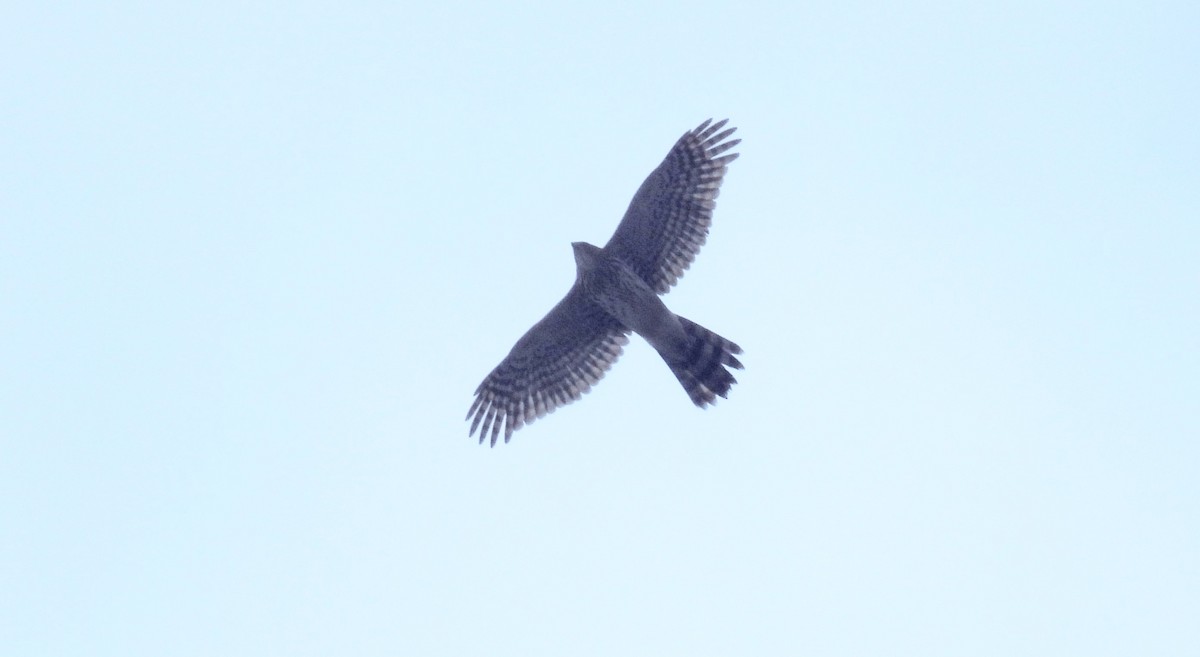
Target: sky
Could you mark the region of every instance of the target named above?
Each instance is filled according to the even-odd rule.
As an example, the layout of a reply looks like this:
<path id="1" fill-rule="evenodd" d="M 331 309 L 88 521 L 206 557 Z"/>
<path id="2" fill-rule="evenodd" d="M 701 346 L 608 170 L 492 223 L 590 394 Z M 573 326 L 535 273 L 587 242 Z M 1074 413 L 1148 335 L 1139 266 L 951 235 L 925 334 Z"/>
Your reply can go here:
<path id="1" fill-rule="evenodd" d="M 1195 655 L 1200 647 L 1200 107 L 1200 9 L 1186 2 L 748 3 L 9 3 L 0 12 L 0 652 L 13 655 L 1057 655 Z M 638 338 L 593 392 L 489 449 L 468 436 L 464 417 L 478 383 L 575 280 L 571 241 L 606 242 L 637 187 L 681 134 L 709 118 L 729 118 L 743 141 L 725 179 L 708 243 L 666 302 L 673 310 L 741 344 L 746 367 L 727 400 L 698 411 L 654 351 Z"/>

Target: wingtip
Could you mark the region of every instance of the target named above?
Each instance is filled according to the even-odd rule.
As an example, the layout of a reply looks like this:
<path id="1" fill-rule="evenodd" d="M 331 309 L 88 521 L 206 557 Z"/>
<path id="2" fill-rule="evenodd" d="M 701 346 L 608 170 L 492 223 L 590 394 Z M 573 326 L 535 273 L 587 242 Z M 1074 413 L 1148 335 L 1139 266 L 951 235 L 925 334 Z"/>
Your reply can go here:
<path id="1" fill-rule="evenodd" d="M 711 119 L 707 120 L 688 134 L 700 142 L 710 145 L 714 145 L 735 132 L 737 128 L 733 127 L 729 128 L 716 137 L 713 137 L 725 127 L 729 120 L 725 118 L 713 124 Z"/>

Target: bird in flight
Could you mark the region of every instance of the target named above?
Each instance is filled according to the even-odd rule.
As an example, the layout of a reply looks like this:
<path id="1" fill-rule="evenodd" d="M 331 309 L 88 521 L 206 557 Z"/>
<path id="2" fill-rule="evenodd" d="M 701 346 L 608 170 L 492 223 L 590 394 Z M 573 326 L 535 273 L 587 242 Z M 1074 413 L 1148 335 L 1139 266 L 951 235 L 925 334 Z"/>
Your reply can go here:
<path id="1" fill-rule="evenodd" d="M 702 408 L 726 396 L 736 380 L 727 368 L 743 368 L 736 356 L 743 350 L 736 344 L 669 310 L 661 299 L 685 272 L 706 240 L 718 192 L 728 165 L 739 155 L 728 153 L 741 139 L 727 140 L 737 128 L 724 129 L 727 119 L 712 124 L 711 119 L 683 135 L 636 192 L 619 226 L 603 249 L 585 242 L 572 243 L 578 276 L 565 297 L 517 342 L 508 355 L 479 385 L 466 419 L 472 420 L 469 436 L 478 429 L 480 444 L 489 436 L 493 447 L 502 433 L 507 443 L 515 431 L 589 391 L 619 357 L 631 331 L 643 337 L 659 353 L 694 403 Z"/>

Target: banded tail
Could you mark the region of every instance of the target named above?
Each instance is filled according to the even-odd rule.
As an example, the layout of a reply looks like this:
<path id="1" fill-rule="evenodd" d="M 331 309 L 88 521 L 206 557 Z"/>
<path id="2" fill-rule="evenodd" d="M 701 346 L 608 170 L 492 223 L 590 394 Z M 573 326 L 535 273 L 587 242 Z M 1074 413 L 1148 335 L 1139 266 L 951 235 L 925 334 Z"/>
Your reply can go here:
<path id="1" fill-rule="evenodd" d="M 743 365 L 734 355 L 742 353 L 742 349 L 736 344 L 693 322 L 680 316 L 679 319 L 689 340 L 685 358 L 681 360 L 664 359 L 694 403 L 702 408 L 707 404 L 714 404 L 717 396 L 725 398 L 736 380 L 727 368 L 743 369 Z"/>

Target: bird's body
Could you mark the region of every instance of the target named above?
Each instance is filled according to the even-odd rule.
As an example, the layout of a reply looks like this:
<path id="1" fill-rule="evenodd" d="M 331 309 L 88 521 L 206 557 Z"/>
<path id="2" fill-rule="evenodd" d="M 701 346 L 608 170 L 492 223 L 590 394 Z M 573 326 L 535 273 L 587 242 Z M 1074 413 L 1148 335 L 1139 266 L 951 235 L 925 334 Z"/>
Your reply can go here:
<path id="1" fill-rule="evenodd" d="M 480 442 L 490 433 L 493 446 L 503 428 L 506 443 L 517 428 L 585 394 L 617 359 L 630 331 L 642 336 L 659 353 L 697 406 L 713 403 L 717 396 L 725 397 L 735 380 L 726 367 L 741 368 L 738 345 L 670 311 L 659 296 L 675 284 L 705 241 L 715 200 L 727 165 L 737 154 L 719 156 L 741 140 L 722 141 L 734 132 L 733 128 L 717 133 L 726 122 L 706 122 L 683 137 L 639 189 L 616 232 L 604 248 L 583 242 L 572 243 L 577 266 L 577 279 L 562 301 L 518 341 L 504 361 L 480 384 L 467 418 L 473 418 L 471 433 L 481 426 Z"/>
<path id="2" fill-rule="evenodd" d="M 616 257 L 591 244 L 576 241 L 573 245 L 576 254 L 577 270 L 577 285 L 585 292 L 586 296 L 625 326 L 645 339 L 661 353 L 665 348 L 672 353 L 685 338 L 682 325 L 657 294 L 625 263 Z"/>

